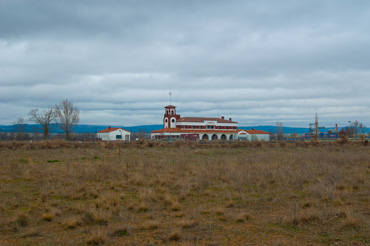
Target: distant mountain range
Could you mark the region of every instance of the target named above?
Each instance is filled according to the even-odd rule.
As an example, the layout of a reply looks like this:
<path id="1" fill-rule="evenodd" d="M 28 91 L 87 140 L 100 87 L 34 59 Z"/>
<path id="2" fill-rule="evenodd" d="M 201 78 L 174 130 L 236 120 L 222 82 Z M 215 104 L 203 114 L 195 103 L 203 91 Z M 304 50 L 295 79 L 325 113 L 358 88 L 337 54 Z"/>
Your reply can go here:
<path id="1" fill-rule="evenodd" d="M 260 130 L 272 133 L 276 133 L 276 126 L 241 126 L 237 129 L 249 130 L 253 129 L 256 130 Z M 285 134 L 289 134 L 293 133 L 302 134 L 307 133 L 309 130 L 309 128 L 290 127 L 283 127 L 283 133 Z"/>
<path id="2" fill-rule="evenodd" d="M 99 131 L 109 127 L 109 125 L 78 125 L 74 127 L 74 133 L 96 133 Z M 129 127 L 121 126 L 110 126 L 113 127 L 120 127 L 127 130 L 131 132 L 145 132 L 149 133 L 151 131 L 162 129 L 164 125 L 143 125 L 139 126 L 133 126 Z M 237 129 L 251 130 L 251 129 L 267 131 L 267 132 L 276 133 L 276 126 L 241 126 Z M 290 127 L 283 127 L 283 132 L 286 134 L 295 133 L 300 134 L 308 132 L 308 128 Z M 42 129 L 40 125 L 26 124 L 23 132 L 30 132 L 28 133 L 38 132 L 42 132 Z M 13 125 L 0 125 L 0 132 L 17 132 L 17 127 Z M 62 133 L 62 131 L 58 125 L 55 125 L 51 131 L 51 133 Z"/>

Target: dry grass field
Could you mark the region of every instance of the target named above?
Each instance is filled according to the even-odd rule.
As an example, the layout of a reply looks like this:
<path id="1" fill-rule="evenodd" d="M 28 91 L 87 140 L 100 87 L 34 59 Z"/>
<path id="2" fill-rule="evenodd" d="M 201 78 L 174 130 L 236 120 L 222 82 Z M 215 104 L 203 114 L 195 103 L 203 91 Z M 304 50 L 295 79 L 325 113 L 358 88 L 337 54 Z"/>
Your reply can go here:
<path id="1" fill-rule="evenodd" d="M 360 143 L 342 144 L 286 144 L 256 143 L 215 144 L 179 143 L 151 143 L 142 141 L 120 147 L 116 144 L 92 143 L 40 142 L 36 143 L 0 142 L 0 245 L 306 245 L 370 245 L 370 146 L 364 146 Z"/>

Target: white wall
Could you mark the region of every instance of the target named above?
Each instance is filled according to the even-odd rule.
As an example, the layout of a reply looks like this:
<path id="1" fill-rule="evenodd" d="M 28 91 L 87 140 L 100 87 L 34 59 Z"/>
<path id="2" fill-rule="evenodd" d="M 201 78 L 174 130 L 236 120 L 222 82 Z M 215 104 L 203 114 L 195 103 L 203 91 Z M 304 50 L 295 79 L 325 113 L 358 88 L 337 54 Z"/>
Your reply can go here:
<path id="1" fill-rule="evenodd" d="M 97 137 L 103 140 L 104 141 L 112 141 L 117 140 L 126 141 L 130 141 L 130 132 L 126 131 L 122 129 L 120 129 L 110 132 L 101 133 L 97 133 Z M 122 139 L 117 139 L 117 135 L 123 136 L 120 138 Z"/>
<path id="2" fill-rule="evenodd" d="M 254 141 L 258 140 L 259 141 L 269 141 L 270 139 L 270 135 L 268 134 L 249 134 L 248 132 L 244 132 L 247 134 L 240 134 L 243 132 L 239 132 L 239 133 L 238 135 L 237 133 L 237 138 L 243 140 Z"/>

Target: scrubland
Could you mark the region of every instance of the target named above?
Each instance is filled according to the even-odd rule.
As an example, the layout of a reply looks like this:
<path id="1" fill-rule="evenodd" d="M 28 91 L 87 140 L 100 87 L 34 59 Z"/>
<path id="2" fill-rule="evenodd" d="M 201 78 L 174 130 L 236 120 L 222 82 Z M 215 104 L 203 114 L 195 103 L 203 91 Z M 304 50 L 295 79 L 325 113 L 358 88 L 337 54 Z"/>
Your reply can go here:
<path id="1" fill-rule="evenodd" d="M 360 143 L 334 143 L 330 144 L 308 143 L 285 144 L 259 143 L 155 143 L 140 141 L 132 144 L 96 143 L 41 142 L 36 143 L 0 142 L 0 245 L 370 245 L 370 146 L 365 146 Z"/>

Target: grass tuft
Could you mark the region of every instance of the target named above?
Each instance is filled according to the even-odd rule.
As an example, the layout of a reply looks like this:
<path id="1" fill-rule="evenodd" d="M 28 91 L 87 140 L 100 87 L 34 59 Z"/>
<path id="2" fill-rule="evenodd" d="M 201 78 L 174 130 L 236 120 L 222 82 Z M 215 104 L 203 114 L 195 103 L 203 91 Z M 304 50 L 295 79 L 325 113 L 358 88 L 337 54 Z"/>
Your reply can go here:
<path id="1" fill-rule="evenodd" d="M 106 241 L 107 235 L 106 231 L 101 230 L 97 230 L 97 231 L 92 232 L 86 242 L 87 245 L 101 245 L 105 243 Z"/>
<path id="2" fill-rule="evenodd" d="M 171 232 L 169 236 L 169 240 L 174 241 L 178 241 L 182 239 L 182 235 L 180 231 L 173 231 L 175 232 Z"/>

